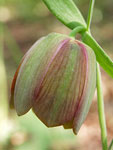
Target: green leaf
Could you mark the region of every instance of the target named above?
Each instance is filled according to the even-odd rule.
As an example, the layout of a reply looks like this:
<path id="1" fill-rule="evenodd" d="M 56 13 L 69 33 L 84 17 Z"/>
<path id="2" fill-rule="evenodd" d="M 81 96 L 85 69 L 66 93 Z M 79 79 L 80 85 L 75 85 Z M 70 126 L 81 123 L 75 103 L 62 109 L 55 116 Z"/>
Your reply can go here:
<path id="1" fill-rule="evenodd" d="M 112 140 L 108 149 L 109 150 L 113 150 L 113 140 Z"/>
<path id="2" fill-rule="evenodd" d="M 82 26 L 81 25 L 85 27 L 86 27 L 86 24 L 84 19 L 81 13 L 74 3 L 73 0 L 43 0 L 45 4 L 46 4 L 48 8 L 57 18 L 58 19 L 64 24 L 71 29 L 73 29 L 78 26 Z"/>
<path id="3" fill-rule="evenodd" d="M 113 78 L 113 61 L 111 59 L 104 51 L 100 46 L 91 35 L 87 32 L 86 32 L 82 34 L 82 41 L 92 48 L 95 53 L 96 57 L 97 60 L 103 69 Z"/>

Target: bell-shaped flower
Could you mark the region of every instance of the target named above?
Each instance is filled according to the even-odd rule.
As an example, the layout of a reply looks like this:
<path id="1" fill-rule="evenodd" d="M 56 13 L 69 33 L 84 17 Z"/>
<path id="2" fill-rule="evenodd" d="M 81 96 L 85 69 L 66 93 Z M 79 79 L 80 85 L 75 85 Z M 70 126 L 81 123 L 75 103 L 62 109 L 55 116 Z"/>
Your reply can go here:
<path id="1" fill-rule="evenodd" d="M 96 84 L 96 60 L 95 55 L 92 49 L 83 43 L 77 40 L 73 39 L 68 36 L 56 33 L 52 33 L 38 40 L 25 55 L 22 60 L 16 72 L 12 83 L 11 94 L 11 99 L 10 103 L 16 110 L 18 115 L 23 115 L 29 111 L 32 108 L 37 117 L 48 127 L 53 127 L 62 125 L 66 128 L 72 128 L 75 134 L 77 133 L 85 119 L 89 110 L 95 90 Z"/>

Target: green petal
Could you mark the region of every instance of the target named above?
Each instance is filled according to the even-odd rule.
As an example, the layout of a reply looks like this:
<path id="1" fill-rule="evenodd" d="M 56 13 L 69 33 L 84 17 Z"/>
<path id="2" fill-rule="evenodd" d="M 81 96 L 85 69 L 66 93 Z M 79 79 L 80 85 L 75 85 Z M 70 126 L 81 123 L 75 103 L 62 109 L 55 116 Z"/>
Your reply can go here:
<path id="1" fill-rule="evenodd" d="M 10 108 L 14 108 L 14 93 L 16 81 L 18 74 L 19 71 L 23 61 L 25 57 L 26 56 L 24 56 L 21 62 L 16 71 L 12 82 L 11 88 L 11 92 L 10 103 L 9 101 Z"/>
<path id="2" fill-rule="evenodd" d="M 36 85 L 37 84 L 39 84 L 43 73 L 44 68 L 45 70 L 46 65 L 49 61 L 50 57 L 52 56 L 54 52 L 54 48 L 57 46 L 60 41 L 67 38 L 68 37 L 64 35 L 53 33 L 45 37 L 40 40 L 37 41 L 34 45 L 27 53 L 23 62 L 20 68 L 16 81 L 14 95 L 14 104 L 18 115 L 22 115 L 26 113 L 32 107 L 32 103 L 34 92 Z"/>
<path id="3" fill-rule="evenodd" d="M 57 126 L 62 125 L 66 128 L 73 128 L 74 133 L 77 133 L 82 124 L 86 117 L 89 110 L 94 93 L 96 85 L 96 60 L 94 52 L 90 48 L 84 44 L 65 35 L 53 33 L 39 40 L 26 54 L 18 71 L 17 70 L 18 74 L 14 78 L 15 83 L 13 87 L 14 97 L 14 105 L 18 114 L 18 115 L 22 115 L 29 111 L 30 108 L 33 108 L 33 110 L 40 120 L 46 124 L 49 127 Z"/>
<path id="4" fill-rule="evenodd" d="M 37 88 L 37 93 L 34 101 L 33 110 L 38 117 L 46 126 L 51 127 L 55 126 L 64 125 L 67 129 L 67 124 L 71 126 L 73 121 L 73 128 L 74 132 L 77 132 L 84 120 L 88 112 L 91 102 L 95 90 L 96 84 L 96 61 L 94 53 L 90 48 L 80 42 L 71 39 L 68 41 L 65 40 L 60 43 L 60 49 L 57 54 L 48 66 L 43 77 L 40 85 L 37 85 L 36 90 Z M 57 48 L 56 51 L 58 50 Z"/>
<path id="5" fill-rule="evenodd" d="M 94 54 L 92 50 L 92 49 L 87 46 L 83 44 L 81 44 L 79 45 L 83 48 L 81 49 L 86 49 L 87 53 L 87 73 L 84 85 L 83 94 L 81 96 L 80 102 L 79 102 L 77 111 L 75 113 L 73 124 L 73 130 L 75 134 L 77 134 L 87 115 L 89 111 L 90 106 L 93 98 L 96 86 L 96 59 Z"/>

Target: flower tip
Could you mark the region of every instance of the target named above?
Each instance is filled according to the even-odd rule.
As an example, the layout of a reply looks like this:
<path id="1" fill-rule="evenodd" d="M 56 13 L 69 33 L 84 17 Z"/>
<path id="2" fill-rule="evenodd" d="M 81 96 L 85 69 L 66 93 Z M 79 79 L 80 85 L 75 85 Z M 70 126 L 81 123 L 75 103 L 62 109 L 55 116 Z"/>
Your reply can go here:
<path id="1" fill-rule="evenodd" d="M 73 127 L 73 121 L 71 121 L 63 125 L 64 129 L 72 129 L 75 135 L 79 134 L 78 133 L 79 128 L 78 130 L 74 128 Z"/>
<path id="2" fill-rule="evenodd" d="M 64 129 L 72 129 L 73 121 L 71 121 L 63 125 Z"/>
<path id="3" fill-rule="evenodd" d="M 25 114 L 21 114 L 17 112 L 17 115 L 20 116 L 24 115 Z"/>
<path id="4" fill-rule="evenodd" d="M 73 132 L 76 136 L 78 134 L 78 130 L 77 132 L 74 128 L 73 131 Z"/>
<path id="5" fill-rule="evenodd" d="M 26 112 L 20 111 L 19 112 L 16 108 L 17 115 L 20 116 L 24 115 L 25 113 Z"/>

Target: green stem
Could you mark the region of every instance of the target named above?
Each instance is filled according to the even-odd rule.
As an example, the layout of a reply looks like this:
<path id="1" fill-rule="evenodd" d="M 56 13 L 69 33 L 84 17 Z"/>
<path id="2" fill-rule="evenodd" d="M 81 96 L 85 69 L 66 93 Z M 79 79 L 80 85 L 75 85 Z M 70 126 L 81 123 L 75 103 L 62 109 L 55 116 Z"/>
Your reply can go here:
<path id="1" fill-rule="evenodd" d="M 4 24 L 4 28 L 5 32 L 4 30 L 6 37 L 5 35 L 5 40 L 7 44 L 8 49 L 10 52 L 13 58 L 13 59 L 17 65 L 19 64 L 21 59 L 23 55 L 18 45 L 10 31 L 8 27 L 6 27 L 8 26 Z"/>
<path id="2" fill-rule="evenodd" d="M 107 136 L 106 123 L 105 118 L 104 107 L 103 94 L 102 90 L 101 75 L 99 65 L 97 62 L 97 90 L 98 106 L 98 112 L 99 120 L 101 131 L 101 136 L 102 146 L 103 150 L 107 150 L 108 149 L 107 142 Z M 90 4 L 89 9 L 87 20 L 87 30 L 89 34 L 89 36 L 90 38 L 90 28 L 93 12 L 94 4 L 95 0 L 90 0 Z M 93 39 L 89 38 L 91 41 L 92 43 L 92 41 L 94 42 L 90 45 L 93 45 L 94 47 L 95 41 L 91 40 Z M 99 48 L 98 46 L 99 50 L 101 50 L 100 47 Z M 96 48 L 92 49 L 95 50 L 95 49 Z M 89 39 L 88 42 L 89 44 Z M 85 34 L 86 36 L 86 33 Z M 96 46 L 97 48 L 97 45 Z"/>
<path id="3" fill-rule="evenodd" d="M 86 31 L 85 27 L 83 26 L 79 26 L 74 29 L 72 31 L 69 35 L 70 37 L 75 38 L 76 34 L 82 32 Z"/>
<path id="4" fill-rule="evenodd" d="M 90 0 L 89 8 L 87 20 L 87 31 L 91 32 L 90 31 L 90 27 L 93 13 L 93 11 L 95 0 Z"/>
<path id="5" fill-rule="evenodd" d="M 104 107 L 103 94 L 102 90 L 101 75 L 99 65 L 97 62 L 97 91 L 98 105 L 98 112 L 99 120 L 101 131 L 101 137 L 103 150 L 107 150 L 108 149 L 107 142 L 107 138 L 106 123 L 105 118 Z"/>
<path id="6" fill-rule="evenodd" d="M 86 33 L 82 33 L 82 41 L 90 47 L 91 47 L 94 52 L 96 56 L 96 59 L 104 70 L 113 78 L 113 62 L 109 56 L 107 55 L 103 49 L 96 41 L 88 32 L 84 32 Z"/>

